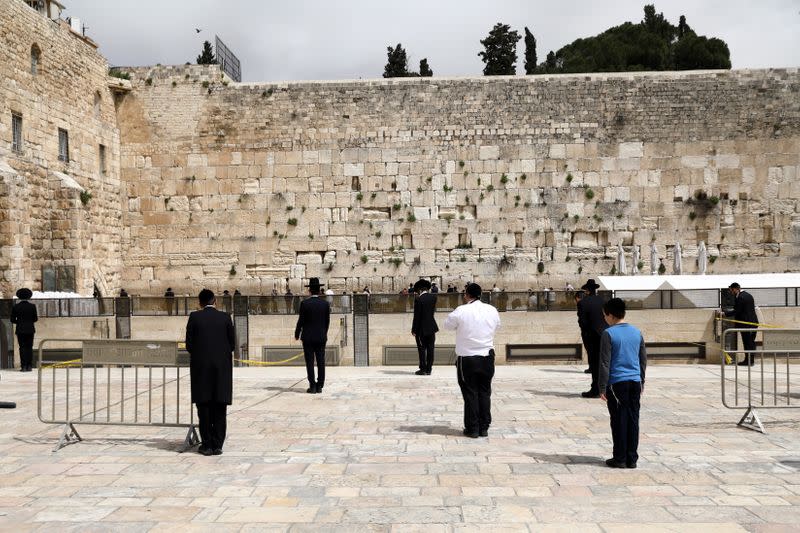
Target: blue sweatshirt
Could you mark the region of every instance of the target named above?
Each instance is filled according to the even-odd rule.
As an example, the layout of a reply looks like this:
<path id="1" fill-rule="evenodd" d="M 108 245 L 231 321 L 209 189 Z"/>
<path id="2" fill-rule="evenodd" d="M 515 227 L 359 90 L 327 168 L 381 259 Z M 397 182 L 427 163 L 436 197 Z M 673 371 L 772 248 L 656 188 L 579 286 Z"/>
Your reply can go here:
<path id="1" fill-rule="evenodd" d="M 606 386 L 625 381 L 634 381 L 644 383 L 647 359 L 644 339 L 640 331 L 633 325 L 626 323 L 620 323 L 606 329 L 601 336 L 599 377 L 599 391 L 605 392 Z"/>

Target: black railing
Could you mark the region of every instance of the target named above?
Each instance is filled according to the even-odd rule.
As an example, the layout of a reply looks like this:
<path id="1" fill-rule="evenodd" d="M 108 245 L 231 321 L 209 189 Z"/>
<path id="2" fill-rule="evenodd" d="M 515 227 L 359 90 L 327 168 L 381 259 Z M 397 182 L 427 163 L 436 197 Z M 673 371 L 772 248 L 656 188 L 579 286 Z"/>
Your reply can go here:
<path id="1" fill-rule="evenodd" d="M 133 296 L 128 298 L 88 298 L 36 299 L 32 300 L 40 317 L 81 317 L 125 315 L 136 316 L 185 316 L 199 308 L 196 297 Z M 599 291 L 605 299 L 615 296 L 625 300 L 628 308 L 637 310 L 668 309 L 727 309 L 733 307 L 733 298 L 726 289 L 698 289 L 694 290 L 620 291 Z M 482 300 L 495 306 L 501 312 L 525 311 L 530 312 L 575 311 L 574 291 L 504 291 L 484 293 Z M 242 298 L 238 301 L 248 315 L 291 315 L 297 313 L 301 301 L 307 297 L 298 295 L 264 296 L 220 296 L 216 308 L 230 313 L 234 312 L 234 298 Z M 759 307 L 800 307 L 800 288 L 795 287 L 747 289 Z M 368 310 L 370 314 L 393 314 L 413 312 L 414 296 L 405 294 L 371 294 L 368 298 Z M 321 295 L 330 302 L 334 314 L 352 314 L 353 295 Z M 437 293 L 437 312 L 450 312 L 463 302 L 462 293 Z M 7 318 L 15 300 L 0 299 L 0 318 Z"/>

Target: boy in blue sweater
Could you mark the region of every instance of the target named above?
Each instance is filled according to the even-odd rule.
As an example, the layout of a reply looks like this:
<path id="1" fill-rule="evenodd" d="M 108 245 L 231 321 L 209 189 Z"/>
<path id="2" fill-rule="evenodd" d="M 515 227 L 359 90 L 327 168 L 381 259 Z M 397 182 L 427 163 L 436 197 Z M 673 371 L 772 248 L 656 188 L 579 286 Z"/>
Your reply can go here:
<path id="1" fill-rule="evenodd" d="M 638 454 L 640 398 L 644 386 L 647 359 L 644 339 L 640 330 L 624 321 L 626 310 L 624 301 L 614 297 L 603 305 L 604 317 L 609 326 L 601 335 L 599 374 L 598 379 L 601 399 L 607 402 L 613 439 L 613 458 L 606 460 L 606 465 L 613 468 L 637 468 Z"/>

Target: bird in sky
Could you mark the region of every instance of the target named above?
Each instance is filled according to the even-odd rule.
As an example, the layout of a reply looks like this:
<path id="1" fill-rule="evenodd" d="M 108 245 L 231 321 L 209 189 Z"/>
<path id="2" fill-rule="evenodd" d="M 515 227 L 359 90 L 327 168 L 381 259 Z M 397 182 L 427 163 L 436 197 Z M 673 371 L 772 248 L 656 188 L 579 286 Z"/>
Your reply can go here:
<path id="1" fill-rule="evenodd" d="M 200 33 L 202 30 L 203 29 L 195 28 L 196 33 Z"/>

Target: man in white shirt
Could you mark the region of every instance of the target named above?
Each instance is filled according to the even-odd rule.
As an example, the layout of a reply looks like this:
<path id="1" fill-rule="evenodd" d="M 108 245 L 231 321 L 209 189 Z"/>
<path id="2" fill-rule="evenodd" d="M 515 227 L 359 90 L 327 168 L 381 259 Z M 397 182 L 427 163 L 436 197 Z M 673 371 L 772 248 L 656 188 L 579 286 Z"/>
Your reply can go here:
<path id="1" fill-rule="evenodd" d="M 464 435 L 473 438 L 488 436 L 488 430 L 491 423 L 491 383 L 495 370 L 494 360 L 495 354 L 493 347 L 494 335 L 500 324 L 499 314 L 496 308 L 480 301 L 482 288 L 474 283 L 469 283 L 464 294 L 464 303 L 449 314 L 444 323 L 444 329 L 456 330 L 456 362 L 458 381 L 464 401 Z"/>

